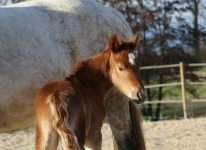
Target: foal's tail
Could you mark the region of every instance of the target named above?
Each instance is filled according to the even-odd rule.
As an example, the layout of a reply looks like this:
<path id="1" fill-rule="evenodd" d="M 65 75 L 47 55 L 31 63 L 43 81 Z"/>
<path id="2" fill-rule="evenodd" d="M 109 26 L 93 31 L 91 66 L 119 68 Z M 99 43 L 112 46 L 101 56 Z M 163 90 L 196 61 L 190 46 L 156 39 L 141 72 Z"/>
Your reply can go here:
<path id="1" fill-rule="evenodd" d="M 67 122 L 68 113 L 67 108 L 67 99 L 65 93 L 61 92 L 57 92 L 57 93 L 50 95 L 47 101 L 47 102 L 50 106 L 51 114 L 54 126 L 55 130 L 56 129 L 60 136 L 62 141 L 62 146 L 66 149 L 76 150 L 80 150 L 77 138 L 75 135 Z"/>
<path id="2" fill-rule="evenodd" d="M 137 107 L 135 103 L 131 100 L 129 100 L 129 107 L 131 122 L 131 139 L 133 140 L 131 140 L 135 148 L 133 149 L 138 150 L 146 150 L 146 148 L 144 136 L 141 117 L 140 111 Z"/>

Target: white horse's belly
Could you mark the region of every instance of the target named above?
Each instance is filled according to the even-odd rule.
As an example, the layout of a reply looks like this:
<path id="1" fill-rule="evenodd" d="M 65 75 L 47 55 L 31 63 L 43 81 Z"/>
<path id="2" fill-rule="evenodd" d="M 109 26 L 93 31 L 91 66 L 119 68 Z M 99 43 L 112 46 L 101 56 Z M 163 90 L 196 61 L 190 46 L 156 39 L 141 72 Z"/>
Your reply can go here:
<path id="1" fill-rule="evenodd" d="M 17 48 L 12 47 L 12 43 L 8 48 L 0 49 L 0 113 L 0 132 L 9 132 L 27 127 L 33 125 L 35 120 L 35 115 L 34 102 L 35 96 L 40 88 L 44 85 L 50 82 L 62 79 L 68 74 L 75 64 L 70 62 L 71 59 L 64 56 L 65 54 L 59 55 L 55 52 L 51 42 L 44 41 L 44 37 L 39 37 L 42 35 L 33 33 L 33 37 L 29 37 L 29 39 L 20 40 L 20 49 L 17 45 Z M 39 35 L 38 40 L 41 40 L 37 43 L 33 42 L 32 46 L 37 47 L 36 49 L 30 48 L 30 52 L 25 50 L 28 49 L 28 45 L 25 43 L 29 43 L 29 40 L 35 40 L 33 39 Z M 2 46 L 1 39 L 5 37 L 0 35 L 0 44 Z M 60 46 L 63 50 L 64 45 Z"/>
<path id="2" fill-rule="evenodd" d="M 65 1 L 48 0 L 40 1 L 38 2 L 32 1 L 14 5 L 16 7 L 6 7 L 0 8 L 0 82 L 0 132 L 9 132 L 33 125 L 35 120 L 34 100 L 37 92 L 42 86 L 50 82 L 64 78 L 73 68 L 77 60 L 85 59 L 103 50 L 106 45 L 109 36 L 113 33 L 118 33 L 122 39 L 129 39 L 132 35 L 131 31 L 126 23 L 120 15 L 113 11 L 92 1 L 78 0 L 68 0 L 67 4 Z"/>
<path id="3" fill-rule="evenodd" d="M 25 60 L 18 59 L 18 61 L 11 65 L 14 66 L 6 65 L 8 72 L 1 70 L 0 75 L 0 102 L 1 100 L 0 109 L 0 132 L 8 132 L 26 127 L 30 126 L 34 124 L 35 118 L 34 102 L 35 96 L 40 88 L 45 84 L 49 83 L 49 82 L 58 80 L 63 79 L 70 70 L 67 67 L 66 69 L 60 66 L 53 64 L 47 63 L 49 64 L 44 64 L 43 60 L 48 58 L 43 58 L 39 56 L 39 59 L 32 61 L 32 56 L 30 56 L 31 59 Z M 0 63 L 0 68 L 3 68 L 2 61 Z M 40 65 L 41 64 L 36 62 L 41 62 L 45 65 Z M 70 63 L 66 59 L 64 62 Z M 54 69 L 53 66 L 57 66 Z M 9 64 L 9 62 L 6 63 Z"/>

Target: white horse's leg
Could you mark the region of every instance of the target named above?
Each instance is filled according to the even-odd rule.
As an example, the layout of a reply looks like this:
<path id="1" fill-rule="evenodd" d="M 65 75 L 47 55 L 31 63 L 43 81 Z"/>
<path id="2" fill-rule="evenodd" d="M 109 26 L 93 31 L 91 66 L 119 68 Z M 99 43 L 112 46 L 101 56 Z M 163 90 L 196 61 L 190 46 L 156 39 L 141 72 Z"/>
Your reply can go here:
<path id="1" fill-rule="evenodd" d="M 107 98 L 105 103 L 107 115 L 107 118 L 113 134 L 114 138 L 114 143 L 115 149 L 122 150 L 129 150 L 127 149 L 134 150 L 139 149 L 141 150 L 145 150 L 146 148 L 145 147 L 144 136 L 142 128 L 141 115 L 138 109 L 135 104 L 131 103 L 129 103 L 129 98 L 127 97 L 116 88 L 114 88 L 110 93 Z"/>
<path id="2" fill-rule="evenodd" d="M 130 123 L 129 104 L 128 97 L 127 97 L 116 88 L 114 88 L 109 94 L 107 97 L 105 104 L 106 108 L 107 116 L 108 121 L 112 131 L 115 141 L 117 145 L 116 145 L 119 150 L 127 150 L 127 142 L 131 140 L 130 137 L 130 129 L 131 123 Z"/>

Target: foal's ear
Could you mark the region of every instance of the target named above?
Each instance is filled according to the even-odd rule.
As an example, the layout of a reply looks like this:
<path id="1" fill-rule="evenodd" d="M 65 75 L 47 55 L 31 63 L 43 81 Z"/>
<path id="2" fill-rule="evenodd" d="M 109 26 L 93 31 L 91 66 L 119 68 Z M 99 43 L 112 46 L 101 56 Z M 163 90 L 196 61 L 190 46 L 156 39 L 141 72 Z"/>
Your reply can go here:
<path id="1" fill-rule="evenodd" d="M 117 38 L 117 34 L 112 34 L 110 37 L 109 41 L 108 45 L 109 43 L 109 47 L 113 52 L 117 52 L 118 51 L 119 43 Z"/>
<path id="2" fill-rule="evenodd" d="M 131 50 L 134 51 L 137 47 L 139 42 L 140 36 L 140 35 L 137 31 L 136 34 L 134 37 L 127 41 L 127 44 L 131 46 Z"/>

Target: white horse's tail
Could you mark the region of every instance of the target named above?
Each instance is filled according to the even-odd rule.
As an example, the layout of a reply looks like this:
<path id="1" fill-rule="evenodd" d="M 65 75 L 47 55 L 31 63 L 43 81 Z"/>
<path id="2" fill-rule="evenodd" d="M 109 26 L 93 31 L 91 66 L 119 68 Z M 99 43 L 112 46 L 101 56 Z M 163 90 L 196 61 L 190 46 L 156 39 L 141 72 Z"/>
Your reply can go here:
<path id="1" fill-rule="evenodd" d="M 62 141 L 62 145 L 64 149 L 79 150 L 81 150 L 80 149 L 76 135 L 74 134 L 67 121 L 68 118 L 67 103 L 68 100 L 65 93 L 62 92 L 58 92 L 54 94 L 51 94 L 48 98 L 47 102 L 50 106 L 51 114 L 54 126 L 55 130 L 56 129 L 60 136 Z"/>

